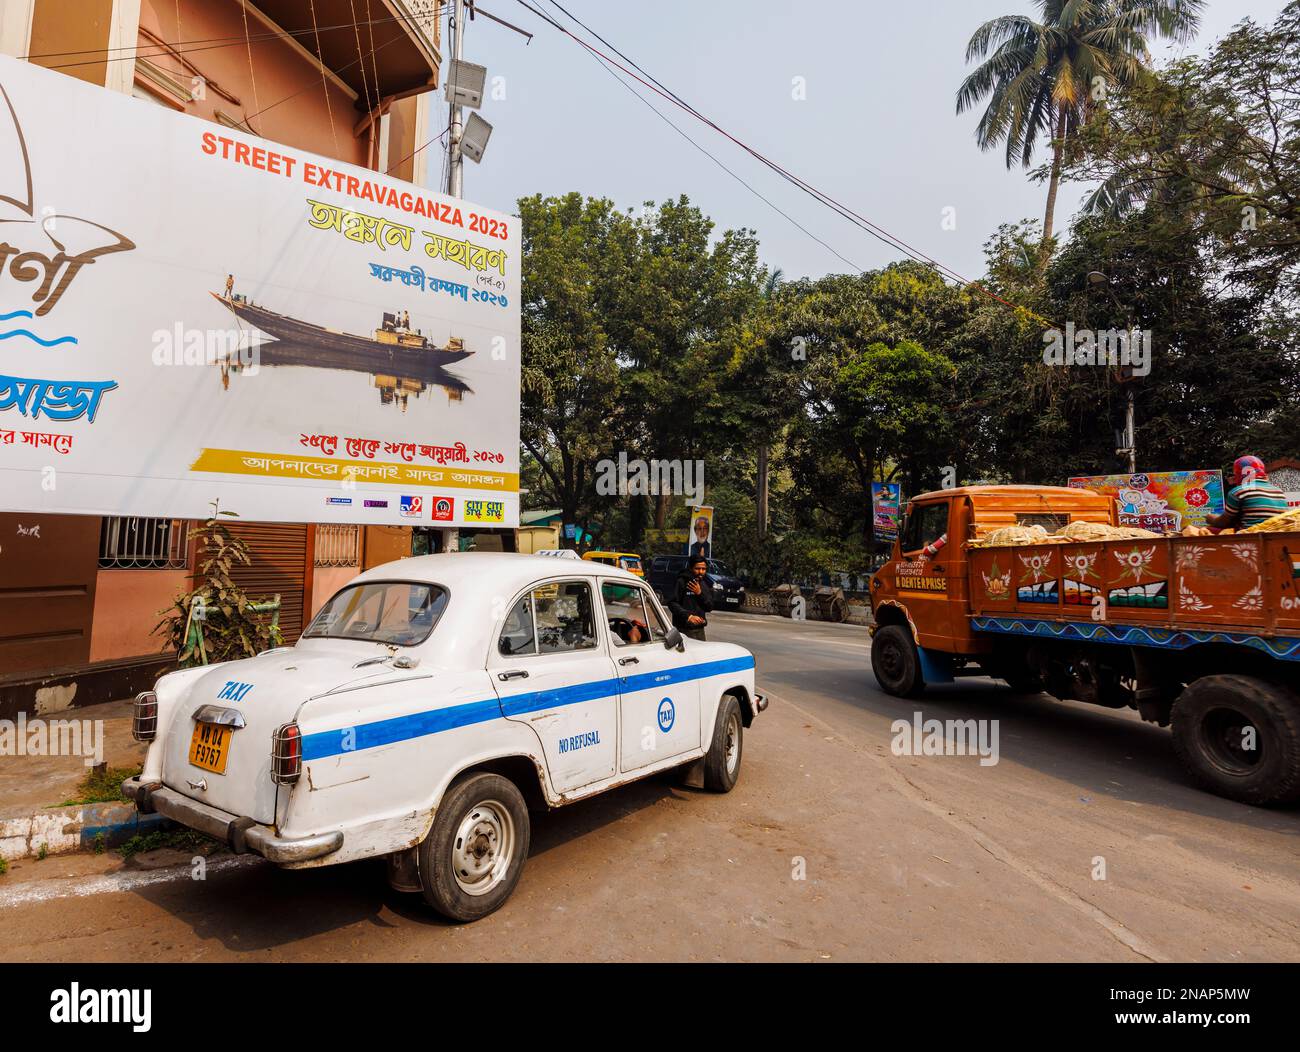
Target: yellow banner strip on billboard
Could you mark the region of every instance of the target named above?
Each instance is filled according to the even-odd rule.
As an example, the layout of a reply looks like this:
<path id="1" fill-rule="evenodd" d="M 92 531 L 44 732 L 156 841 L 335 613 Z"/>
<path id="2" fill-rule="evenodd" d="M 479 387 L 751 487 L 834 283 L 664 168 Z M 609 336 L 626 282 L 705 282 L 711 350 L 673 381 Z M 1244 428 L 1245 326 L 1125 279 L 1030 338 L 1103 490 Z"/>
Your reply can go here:
<path id="1" fill-rule="evenodd" d="M 205 448 L 190 467 L 191 471 L 344 482 L 501 491 L 511 493 L 519 491 L 518 473 L 488 472 L 468 466 L 429 466 L 401 463 L 344 460 L 290 455 L 269 454 L 247 451 Z"/>

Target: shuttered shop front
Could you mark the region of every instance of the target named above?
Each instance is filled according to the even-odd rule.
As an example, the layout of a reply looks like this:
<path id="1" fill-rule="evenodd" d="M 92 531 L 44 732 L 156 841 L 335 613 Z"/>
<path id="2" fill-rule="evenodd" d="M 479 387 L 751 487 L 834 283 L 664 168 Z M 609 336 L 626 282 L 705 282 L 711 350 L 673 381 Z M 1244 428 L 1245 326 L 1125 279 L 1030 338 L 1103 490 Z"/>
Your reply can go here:
<path id="1" fill-rule="evenodd" d="M 230 524 L 231 532 L 248 544 L 251 563 L 245 566 L 239 565 L 232 568 L 232 576 L 251 601 L 268 600 L 278 593 L 281 599 L 279 624 L 286 643 L 295 642 L 303 628 L 305 580 L 309 569 L 308 556 L 308 527 L 302 524 L 259 523 Z"/>

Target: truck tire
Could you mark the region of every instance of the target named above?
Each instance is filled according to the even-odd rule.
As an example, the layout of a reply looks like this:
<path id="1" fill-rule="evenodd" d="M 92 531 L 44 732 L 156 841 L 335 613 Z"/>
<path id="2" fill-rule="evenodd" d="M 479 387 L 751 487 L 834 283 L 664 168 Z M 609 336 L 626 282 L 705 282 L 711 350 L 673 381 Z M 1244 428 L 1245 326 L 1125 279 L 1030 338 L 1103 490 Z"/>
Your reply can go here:
<path id="1" fill-rule="evenodd" d="M 422 894 L 427 903 L 450 920 L 462 923 L 477 920 L 495 911 L 506 901 L 519 881 L 528 854 L 530 831 L 528 811 L 524 799 L 513 781 L 494 773 L 477 773 L 453 782 L 440 801 L 432 828 L 419 847 L 418 858 Z"/>
<path id="2" fill-rule="evenodd" d="M 743 752 L 743 723 L 739 703 L 733 695 L 727 694 L 721 699 L 716 717 L 712 744 L 705 757 L 704 782 L 706 789 L 722 793 L 730 792 L 738 782 Z"/>
<path id="3" fill-rule="evenodd" d="M 909 631 L 901 625 L 886 625 L 877 629 L 872 639 L 871 658 L 872 671 L 879 685 L 886 693 L 898 697 L 915 697 L 923 692 L 925 685 L 920 669 L 920 659 Z"/>
<path id="4" fill-rule="evenodd" d="M 1281 685 L 1248 676 L 1229 674 L 1205 677 L 1190 684 L 1174 702 L 1171 719 L 1175 752 L 1198 783 L 1213 793 L 1249 804 L 1270 806 L 1300 799 L 1300 697 Z"/>

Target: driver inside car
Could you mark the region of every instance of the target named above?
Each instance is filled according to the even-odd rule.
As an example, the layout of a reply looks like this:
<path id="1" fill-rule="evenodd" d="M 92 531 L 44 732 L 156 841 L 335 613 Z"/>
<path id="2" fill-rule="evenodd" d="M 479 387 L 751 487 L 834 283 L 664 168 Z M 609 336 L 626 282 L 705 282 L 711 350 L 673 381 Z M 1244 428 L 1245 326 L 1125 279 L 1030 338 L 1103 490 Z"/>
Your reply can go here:
<path id="1" fill-rule="evenodd" d="M 617 646 L 647 642 L 651 639 L 648 627 L 638 619 L 619 617 L 612 617 L 608 619 L 611 632 L 614 636 Z"/>

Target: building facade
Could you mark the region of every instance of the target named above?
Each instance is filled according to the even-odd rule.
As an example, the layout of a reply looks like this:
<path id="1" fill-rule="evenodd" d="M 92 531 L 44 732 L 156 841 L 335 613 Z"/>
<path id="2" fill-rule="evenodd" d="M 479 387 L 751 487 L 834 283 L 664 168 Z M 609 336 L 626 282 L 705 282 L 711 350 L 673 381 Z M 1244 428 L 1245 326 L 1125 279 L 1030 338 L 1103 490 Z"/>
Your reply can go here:
<path id="1" fill-rule="evenodd" d="M 441 65 L 441 0 L 6 0 L 0 7 L 0 51 L 98 86 L 221 125 L 425 185 L 430 151 L 424 148 Z M 153 630 L 176 596 L 192 588 L 195 558 L 186 520 L 34 514 L 0 514 L 0 718 L 120 698 L 148 685 L 172 659 Z M 231 528 L 248 543 L 253 562 L 235 575 L 252 599 L 281 595 L 280 624 L 289 642 L 337 587 L 365 567 L 422 551 L 456 545 L 452 530 L 413 538 L 407 527 L 235 522 Z"/>

